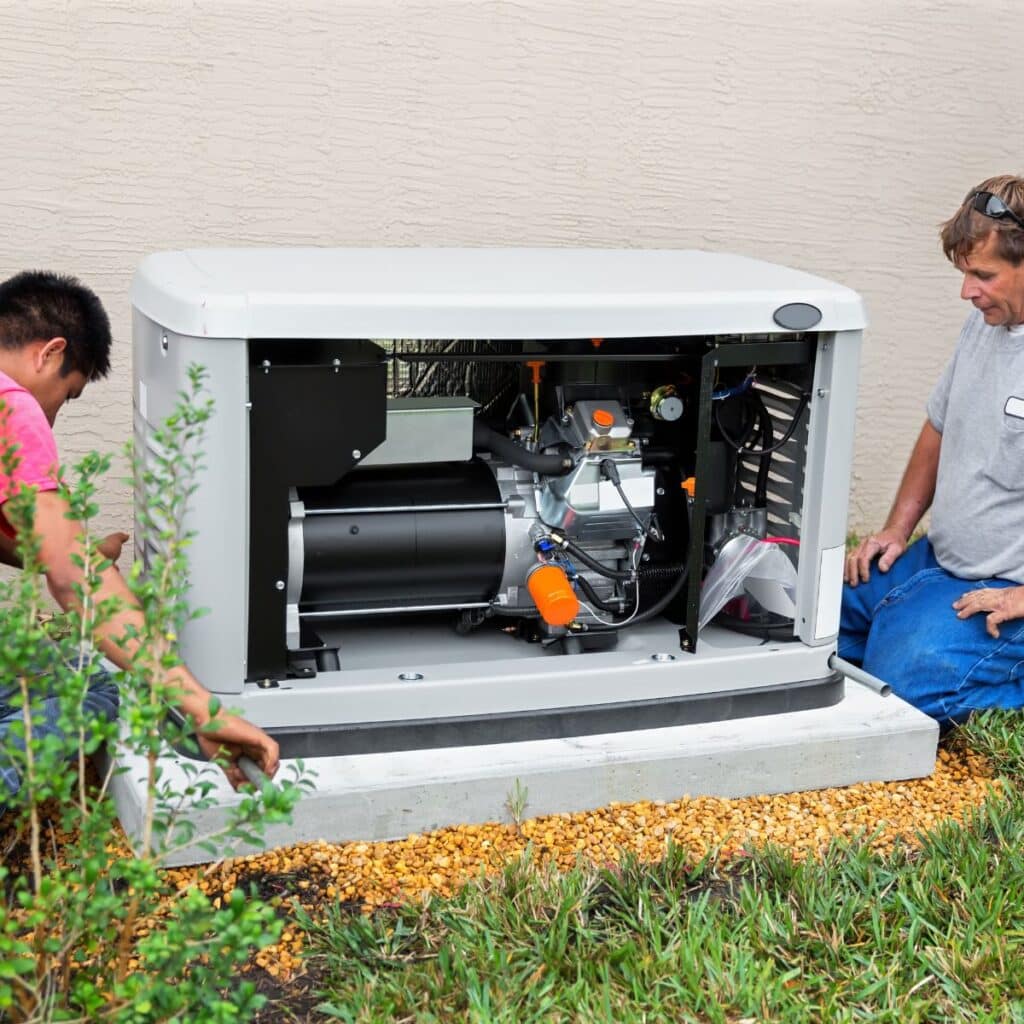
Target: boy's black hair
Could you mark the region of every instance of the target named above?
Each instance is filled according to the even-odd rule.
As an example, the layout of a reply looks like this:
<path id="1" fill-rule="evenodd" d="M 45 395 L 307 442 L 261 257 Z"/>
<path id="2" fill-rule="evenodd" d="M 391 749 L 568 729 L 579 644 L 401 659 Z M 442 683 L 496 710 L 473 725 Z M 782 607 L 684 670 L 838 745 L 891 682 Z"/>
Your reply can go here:
<path id="1" fill-rule="evenodd" d="M 0 348 L 19 349 L 34 341 L 62 337 L 67 341 L 61 372 L 64 376 L 77 370 L 89 380 L 105 377 L 110 369 L 111 332 L 108 317 L 98 297 L 74 277 L 41 271 L 24 271 L 0 284 Z"/>

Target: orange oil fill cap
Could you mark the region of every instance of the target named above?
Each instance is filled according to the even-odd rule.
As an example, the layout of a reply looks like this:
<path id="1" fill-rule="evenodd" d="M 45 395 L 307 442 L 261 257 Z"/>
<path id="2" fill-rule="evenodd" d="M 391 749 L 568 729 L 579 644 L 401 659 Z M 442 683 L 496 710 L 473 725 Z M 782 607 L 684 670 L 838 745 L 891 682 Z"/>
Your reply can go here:
<path id="1" fill-rule="evenodd" d="M 598 408 L 593 412 L 592 419 L 595 426 L 602 428 L 609 428 L 614 425 L 615 419 L 614 414 L 607 410 Z"/>

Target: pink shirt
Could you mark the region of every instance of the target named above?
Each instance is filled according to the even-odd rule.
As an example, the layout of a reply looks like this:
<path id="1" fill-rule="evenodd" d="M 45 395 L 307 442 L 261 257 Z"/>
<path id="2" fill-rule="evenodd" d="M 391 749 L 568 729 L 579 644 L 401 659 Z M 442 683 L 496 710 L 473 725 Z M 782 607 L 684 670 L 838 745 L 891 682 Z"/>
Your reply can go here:
<path id="1" fill-rule="evenodd" d="M 14 538 L 14 533 L 1 506 L 23 486 L 36 486 L 40 491 L 57 490 L 58 455 L 53 431 L 36 399 L 23 387 L 0 370 L 0 458 L 8 451 L 15 452 L 17 463 L 10 474 L 0 463 L 0 532 L 9 537 Z"/>

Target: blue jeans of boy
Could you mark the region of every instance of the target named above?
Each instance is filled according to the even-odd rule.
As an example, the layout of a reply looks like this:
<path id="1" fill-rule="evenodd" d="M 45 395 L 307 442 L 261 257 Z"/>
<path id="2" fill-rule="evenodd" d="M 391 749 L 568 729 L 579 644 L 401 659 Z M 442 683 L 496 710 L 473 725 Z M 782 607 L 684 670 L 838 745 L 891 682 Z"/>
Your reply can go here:
<path id="1" fill-rule="evenodd" d="M 885 574 L 873 563 L 870 580 L 854 588 L 844 585 L 838 652 L 841 657 L 861 663 L 865 670 L 890 684 L 896 694 L 945 725 L 965 721 L 972 711 L 987 708 L 1018 708 L 1024 706 L 1024 618 L 1001 623 L 999 639 L 987 634 L 984 613 L 960 621 L 951 604 L 970 589 L 1010 587 L 1016 585 L 1004 579 L 963 580 L 941 569 L 926 538 L 911 545 Z"/>
<path id="2" fill-rule="evenodd" d="M 14 702 L 10 687 L 0 684 L 0 818 L 3 814 L 4 804 L 12 804 L 20 788 L 20 776 L 9 755 L 12 748 L 24 749 L 23 740 L 12 733 L 11 725 L 22 720 L 22 708 Z M 119 705 L 118 689 L 105 669 L 96 667 L 82 706 L 87 719 L 94 716 L 99 719 L 112 720 L 117 716 Z M 56 697 L 43 697 L 37 701 L 37 720 L 33 725 L 33 735 L 40 738 L 49 734 L 61 735 L 58 725 L 60 710 Z"/>

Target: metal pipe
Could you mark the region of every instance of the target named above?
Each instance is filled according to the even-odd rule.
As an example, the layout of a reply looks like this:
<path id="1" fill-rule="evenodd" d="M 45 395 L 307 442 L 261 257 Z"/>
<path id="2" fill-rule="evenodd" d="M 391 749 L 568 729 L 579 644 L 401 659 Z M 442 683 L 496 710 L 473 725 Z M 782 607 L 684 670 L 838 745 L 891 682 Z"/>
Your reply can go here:
<path id="1" fill-rule="evenodd" d="M 438 505 L 398 506 L 374 506 L 343 508 L 312 509 L 307 507 L 304 513 L 306 517 L 329 515 L 351 515 L 373 513 L 408 513 L 431 512 L 469 511 L 499 509 L 505 509 L 509 506 L 506 501 L 496 503 L 481 503 Z"/>
<path id="2" fill-rule="evenodd" d="M 892 692 L 891 686 L 880 679 L 833 653 L 828 662 L 830 667 L 852 680 L 884 697 L 889 696 Z"/>
<path id="3" fill-rule="evenodd" d="M 300 618 L 332 618 L 362 615 L 443 611 L 491 607 L 488 602 L 469 603 L 392 607 L 370 608 L 336 610 L 302 611 L 298 614 Z"/>
<path id="4" fill-rule="evenodd" d="M 609 360 L 608 354 L 596 353 L 559 353 L 552 350 L 542 353 L 462 353 L 450 352 L 428 353 L 410 352 L 394 353 L 392 358 L 400 362 L 413 363 L 466 362 L 497 363 L 514 363 L 525 364 L 530 355 L 542 355 L 545 362 L 550 363 L 574 362 L 579 363 L 598 363 Z M 678 358 L 682 354 L 680 345 L 676 350 L 662 353 L 616 353 L 613 358 L 618 362 L 668 362 Z M 777 342 L 769 342 L 773 350 L 783 343 Z"/>

